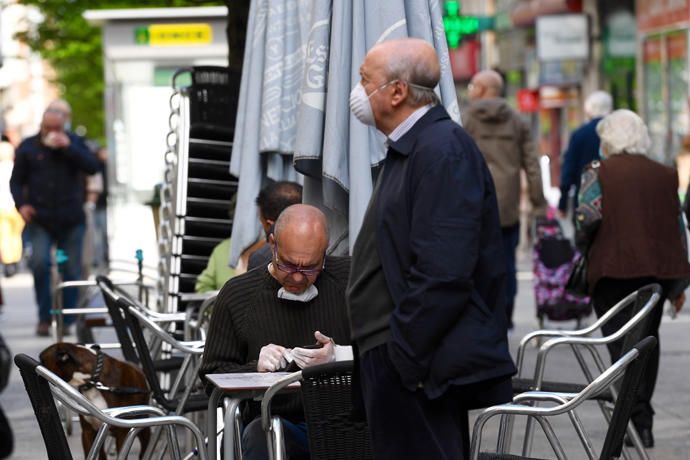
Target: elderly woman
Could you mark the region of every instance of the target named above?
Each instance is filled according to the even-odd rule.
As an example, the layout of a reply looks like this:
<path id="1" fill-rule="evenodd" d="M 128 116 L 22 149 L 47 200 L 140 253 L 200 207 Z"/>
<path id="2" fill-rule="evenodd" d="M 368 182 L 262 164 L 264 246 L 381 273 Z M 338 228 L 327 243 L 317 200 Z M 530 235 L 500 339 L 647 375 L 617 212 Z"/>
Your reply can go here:
<path id="1" fill-rule="evenodd" d="M 595 311 L 599 317 L 628 294 L 649 283 L 659 282 L 663 289 L 662 298 L 651 313 L 649 333 L 657 337 L 665 299 L 669 298 L 679 310 L 684 300 L 682 292 L 683 282 L 690 276 L 685 237 L 678 194 L 677 172 L 646 157 L 651 142 L 645 124 L 639 116 L 628 110 L 617 110 L 601 120 L 596 128 L 601 140 L 601 162 L 595 161 L 588 166 L 583 174 L 576 217 L 578 246 L 588 254 L 588 283 Z M 632 419 L 645 447 L 653 447 L 652 425 L 654 412 L 650 403 L 655 385 L 659 362 L 658 346 L 641 384 Z M 603 329 L 605 334 L 614 333 L 628 318 L 620 314 Z M 620 357 L 622 342 L 608 346 L 612 361 Z"/>

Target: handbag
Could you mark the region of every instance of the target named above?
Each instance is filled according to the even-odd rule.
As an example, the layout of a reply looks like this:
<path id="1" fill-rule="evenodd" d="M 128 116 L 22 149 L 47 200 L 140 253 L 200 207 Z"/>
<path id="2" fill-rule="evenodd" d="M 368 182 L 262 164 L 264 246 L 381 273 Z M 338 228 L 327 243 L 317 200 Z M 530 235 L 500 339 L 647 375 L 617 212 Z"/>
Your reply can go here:
<path id="1" fill-rule="evenodd" d="M 589 295 L 589 292 L 587 278 L 587 259 L 586 255 L 582 255 L 575 263 L 565 286 L 565 291 L 574 295 L 581 296 L 585 296 Z"/>

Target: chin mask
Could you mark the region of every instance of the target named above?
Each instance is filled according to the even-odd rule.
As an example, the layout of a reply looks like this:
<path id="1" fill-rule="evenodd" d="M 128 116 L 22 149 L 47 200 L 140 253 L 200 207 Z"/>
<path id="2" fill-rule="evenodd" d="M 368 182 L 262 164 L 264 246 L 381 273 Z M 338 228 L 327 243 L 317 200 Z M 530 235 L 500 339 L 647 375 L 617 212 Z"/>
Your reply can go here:
<path id="1" fill-rule="evenodd" d="M 293 301 L 301 302 L 305 303 L 310 301 L 318 296 L 318 289 L 313 285 L 312 285 L 300 294 L 295 294 L 287 291 L 281 287 L 277 293 L 277 297 L 281 299 Z"/>

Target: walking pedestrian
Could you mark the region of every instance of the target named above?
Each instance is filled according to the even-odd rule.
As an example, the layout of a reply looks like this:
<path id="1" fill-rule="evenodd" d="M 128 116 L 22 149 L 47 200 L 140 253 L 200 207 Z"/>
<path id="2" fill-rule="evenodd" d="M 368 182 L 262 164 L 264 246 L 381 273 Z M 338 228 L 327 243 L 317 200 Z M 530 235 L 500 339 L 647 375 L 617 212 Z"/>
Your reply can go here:
<path id="1" fill-rule="evenodd" d="M 675 308 L 680 309 L 684 301 L 684 292 L 690 274 L 684 228 L 678 194 L 678 179 L 676 171 L 646 157 L 651 144 L 646 125 L 639 116 L 628 110 L 617 110 L 601 120 L 596 128 L 601 140 L 602 161 L 592 163 L 583 173 L 576 219 L 576 241 L 587 257 L 587 278 L 595 312 L 600 317 L 625 296 L 649 283 L 660 283 L 663 289 L 662 296 L 649 317 L 649 328 L 646 334 L 659 338 L 659 327 L 666 297 L 674 302 Z M 652 398 L 659 368 L 659 347 L 656 347 L 641 382 L 631 419 L 645 447 L 654 447 Z M 631 313 L 625 310 L 601 327 L 605 336 L 616 332 L 629 318 Z M 612 363 L 621 356 L 622 340 L 608 345 Z"/>
<path id="2" fill-rule="evenodd" d="M 94 174 L 98 169 L 98 163 L 81 138 L 66 130 L 67 118 L 63 111 L 48 107 L 44 112 L 39 133 L 24 140 L 17 149 L 15 163 L 10 182 L 11 191 L 17 208 L 27 226 L 28 237 L 32 247 L 30 266 L 33 273 L 39 320 L 36 333 L 41 336 L 49 336 L 52 304 L 51 281 L 51 248 L 55 244 L 68 256 L 63 271 L 63 281 L 80 280 L 85 216 L 83 211 L 85 174 Z M 78 293 L 76 287 L 64 290 L 64 308 L 70 308 L 76 305 Z M 73 322 L 73 317 L 67 316 L 64 321 L 67 326 Z"/>
<path id="3" fill-rule="evenodd" d="M 610 93 L 602 91 L 597 91 L 588 96 L 584 105 L 585 114 L 588 120 L 581 126 L 573 132 L 570 138 L 567 150 L 564 154 L 561 168 L 560 187 L 561 195 L 558 207 L 561 218 L 566 218 L 570 193 L 574 187 L 574 197 L 573 210 L 577 209 L 578 202 L 577 197 L 579 191 L 581 175 L 586 165 L 595 160 L 600 159 L 599 149 L 600 145 L 600 140 L 596 130 L 596 126 L 602 118 L 611 112 L 613 103 Z"/>
<path id="4" fill-rule="evenodd" d="M 494 70 L 485 70 L 474 75 L 469 86 L 470 105 L 463 118 L 464 127 L 477 144 L 487 163 L 496 188 L 503 244 L 503 257 L 507 274 L 507 286 L 504 307 L 508 320 L 509 330 L 513 328 L 513 314 L 515 297 L 517 293 L 516 249 L 519 243 L 520 229 L 521 170 L 526 173 L 530 201 L 535 216 L 544 216 L 546 211 L 546 202 L 544 198 L 540 167 L 537 153 L 531 134 L 529 125 L 500 97 L 504 86 L 502 77 Z"/>

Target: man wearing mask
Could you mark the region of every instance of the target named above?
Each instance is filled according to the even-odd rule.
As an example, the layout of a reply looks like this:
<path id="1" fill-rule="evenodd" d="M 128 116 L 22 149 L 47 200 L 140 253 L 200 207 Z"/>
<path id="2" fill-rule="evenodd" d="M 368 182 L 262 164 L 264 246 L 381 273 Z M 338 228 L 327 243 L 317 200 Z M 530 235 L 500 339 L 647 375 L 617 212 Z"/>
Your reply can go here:
<path id="1" fill-rule="evenodd" d="M 501 255 L 501 238 L 495 192 L 489 171 L 476 145 L 460 125 L 452 121 L 433 91 L 440 79 L 440 64 L 432 45 L 416 38 L 382 42 L 370 50 L 360 68 L 361 81 L 351 92 L 350 107 L 357 120 L 375 127 L 387 137 L 388 151 L 354 247 L 347 296 L 353 343 L 358 347 L 362 394 L 376 459 L 467 458 L 469 451 L 468 410 L 512 400 L 511 376 L 516 372 L 508 348 L 504 296 L 504 267 L 494 261 Z"/>
<path id="2" fill-rule="evenodd" d="M 63 110 L 49 107 L 44 113 L 39 133 L 24 140 L 17 149 L 15 164 L 10 181 L 11 192 L 17 208 L 27 226 L 28 240 L 31 244 L 32 250 L 30 265 L 33 274 L 35 294 L 38 305 L 39 320 L 37 330 L 38 336 L 49 336 L 52 304 L 51 293 L 51 248 L 54 243 L 68 256 L 62 270 L 63 282 L 81 279 L 82 246 L 85 222 L 83 207 L 85 196 L 84 186 L 86 174 L 94 174 L 98 169 L 98 163 L 81 138 L 65 130 L 65 125 L 68 120 Z M 65 289 L 63 307 L 72 309 L 77 303 L 78 289 Z M 73 321 L 73 317 L 67 316 L 64 321 L 67 326 Z"/>
<path id="3" fill-rule="evenodd" d="M 200 372 L 203 381 L 206 374 L 237 372 L 273 372 L 285 369 L 291 361 L 303 368 L 336 360 L 352 359 L 351 347 L 334 344 L 348 344 L 350 335 L 345 304 L 345 290 L 349 269 L 349 258 L 326 256 L 328 233 L 326 218 L 320 210 L 312 206 L 299 204 L 286 208 L 277 219 L 274 230 L 269 239 L 272 250 L 271 263 L 230 279 L 219 293 L 211 320 Z M 287 454 L 289 458 L 308 458 L 309 450 L 300 395 L 287 395 L 273 403 L 273 412 L 282 418 Z M 252 403 L 246 420 L 247 424 L 242 437 L 243 458 L 247 460 L 268 459 L 266 436 L 262 428 L 257 405 Z M 311 349 L 303 347 L 315 344 L 321 348 Z"/>

